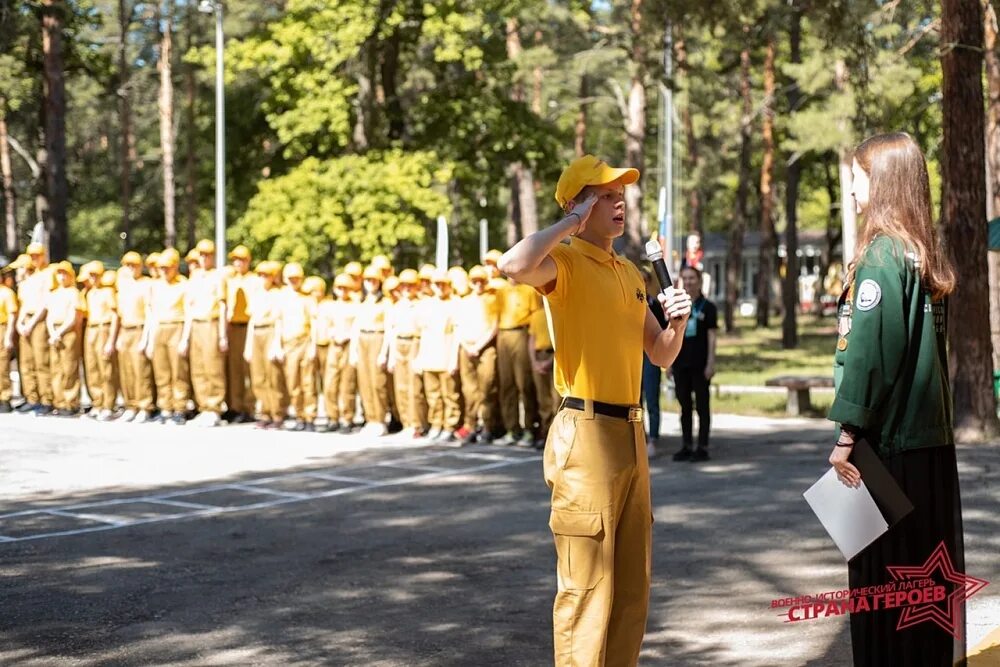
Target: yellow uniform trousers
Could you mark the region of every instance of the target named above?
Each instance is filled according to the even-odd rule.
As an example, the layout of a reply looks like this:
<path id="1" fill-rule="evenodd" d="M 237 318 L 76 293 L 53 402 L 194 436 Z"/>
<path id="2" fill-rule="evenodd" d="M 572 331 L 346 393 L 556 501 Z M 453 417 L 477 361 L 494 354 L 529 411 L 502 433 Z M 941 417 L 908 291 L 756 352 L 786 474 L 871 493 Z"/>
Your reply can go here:
<path id="1" fill-rule="evenodd" d="M 189 349 L 189 358 L 193 395 L 198 411 L 221 414 L 223 402 L 225 398 L 225 355 L 219 348 L 219 322 L 215 320 L 197 320 L 192 322 Z"/>
<path id="2" fill-rule="evenodd" d="M 12 385 L 10 379 L 10 352 L 5 345 L 5 340 L 9 326 L 13 328 L 13 324 L 2 323 L 0 326 L 0 402 L 9 402 L 12 396 Z"/>
<path id="3" fill-rule="evenodd" d="M 538 419 L 538 407 L 532 375 L 528 345 L 528 333 L 527 326 L 515 329 L 499 330 L 497 340 L 497 360 L 499 380 L 500 404 L 504 426 L 511 434 L 521 430 L 522 425 L 520 420 L 519 401 L 523 402 L 524 414 L 523 429 L 531 430 Z"/>
<path id="4" fill-rule="evenodd" d="M 586 401 L 584 410 L 559 410 L 550 429 L 544 456 L 544 478 L 551 491 L 550 525 L 557 553 L 558 590 L 553 609 L 555 666 L 636 666 L 646 625 L 651 571 L 651 528 L 652 518 L 649 475 L 641 410 L 634 422 L 593 413 L 593 402 Z"/>
<path id="5" fill-rule="evenodd" d="M 551 366 L 547 373 L 532 373 L 539 409 L 540 437 L 545 437 L 549 430 L 555 414 L 561 402 L 561 398 L 555 387 Z M 534 354 L 537 361 L 547 361 L 553 358 L 553 350 L 535 350 Z"/>
<path id="6" fill-rule="evenodd" d="M 190 396 L 189 373 L 189 365 L 188 358 L 180 355 L 177 350 L 183 330 L 183 322 L 158 323 L 154 336 L 152 365 L 155 381 L 157 406 L 160 410 L 175 413 L 184 413 L 187 409 L 187 402 Z"/>
<path id="7" fill-rule="evenodd" d="M 150 411 L 153 407 L 153 390 L 152 369 L 150 360 L 146 358 L 144 351 L 138 348 L 142 332 L 142 326 L 122 327 L 118 336 L 118 358 L 119 380 L 126 409 L 138 411 Z"/>
<path id="8" fill-rule="evenodd" d="M 48 334 L 43 317 L 30 332 L 28 336 L 21 337 L 19 343 L 18 367 L 22 396 L 31 404 L 53 405 L 53 394 L 50 361 L 50 351 L 48 341 Z"/>
<path id="9" fill-rule="evenodd" d="M 428 407 L 426 397 L 423 374 L 414 372 L 413 377 L 411 407 L 411 415 L 414 419 L 419 429 L 426 431 L 428 424 Z"/>
<path id="10" fill-rule="evenodd" d="M 248 327 L 246 323 L 229 323 L 227 328 L 228 348 L 226 355 L 226 390 L 225 399 L 228 410 L 241 414 L 253 415 L 255 411 L 255 400 L 251 384 L 249 366 L 243 356 L 246 343 Z"/>
<path id="11" fill-rule="evenodd" d="M 323 386 L 325 406 L 330 425 L 339 421 L 349 425 L 353 423 L 356 411 L 357 391 L 357 371 L 350 363 L 349 343 L 338 344 L 334 342 L 329 345 L 326 362 L 324 369 Z"/>
<path id="12" fill-rule="evenodd" d="M 388 410 L 388 397 L 387 372 L 378 366 L 378 356 L 382 346 L 384 338 L 384 332 L 362 332 L 359 339 L 358 350 L 358 366 L 357 371 L 359 388 L 366 423 L 372 423 L 383 424 Z"/>
<path id="13" fill-rule="evenodd" d="M 414 389 L 415 375 L 412 369 L 412 362 L 417 350 L 417 338 L 397 338 L 394 353 L 394 382 L 395 402 L 399 412 L 400 421 L 404 428 L 420 428 L 424 425 L 418 418 L 418 413 Z"/>
<path id="14" fill-rule="evenodd" d="M 496 408 L 497 400 L 496 368 L 497 358 L 496 345 L 491 343 L 481 350 L 479 355 L 473 359 L 463 347 L 459 353 L 459 362 L 461 387 L 464 403 L 464 427 L 474 431 L 480 418 L 485 429 L 492 432 L 497 432 L 501 429 L 499 415 Z"/>
<path id="15" fill-rule="evenodd" d="M 458 428 L 461 420 L 461 406 L 455 377 L 446 371 L 442 372 L 425 371 L 423 375 L 428 407 L 428 418 L 432 428 L 453 431 Z"/>
<path id="16" fill-rule="evenodd" d="M 80 346 L 78 333 L 75 329 L 71 329 L 62 336 L 58 342 L 50 346 L 50 370 L 52 381 L 53 408 L 66 410 L 78 410 L 80 403 Z"/>
<path id="17" fill-rule="evenodd" d="M 316 348 L 315 375 L 314 384 L 317 397 L 317 409 L 318 411 L 319 396 L 323 397 L 324 408 L 326 407 L 325 390 L 325 370 L 329 354 L 330 344 L 317 344 Z"/>
<path id="18" fill-rule="evenodd" d="M 110 322 L 105 324 L 88 325 L 85 331 L 84 342 L 84 365 L 88 391 L 93 408 L 101 410 L 111 410 L 115 408 L 118 390 L 117 356 L 113 353 L 109 356 L 105 356 L 104 352 L 110 338 L 111 328 Z"/>
<path id="19" fill-rule="evenodd" d="M 317 404 L 315 384 L 315 359 L 307 359 L 307 352 L 310 340 L 308 335 L 303 335 L 291 340 L 281 342 L 284 353 L 284 379 L 288 392 L 291 405 L 295 411 L 296 419 L 310 424 L 315 420 Z"/>
<path id="20" fill-rule="evenodd" d="M 267 357 L 273 344 L 275 330 L 272 325 L 261 326 L 255 324 L 251 360 L 249 367 L 254 395 L 261 401 L 261 415 L 272 422 L 281 422 L 285 419 L 288 403 L 287 391 L 285 387 L 283 366 L 281 362 L 273 361 Z"/>

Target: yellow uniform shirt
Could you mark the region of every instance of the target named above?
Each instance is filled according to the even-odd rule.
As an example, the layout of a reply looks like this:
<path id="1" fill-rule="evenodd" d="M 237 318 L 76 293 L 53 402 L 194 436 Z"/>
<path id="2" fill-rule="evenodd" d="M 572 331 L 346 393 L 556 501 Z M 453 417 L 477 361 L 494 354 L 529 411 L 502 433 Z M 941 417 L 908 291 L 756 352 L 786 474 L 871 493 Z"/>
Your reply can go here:
<path id="1" fill-rule="evenodd" d="M 447 299 L 432 297 L 424 300 L 420 303 L 418 320 L 420 331 L 420 345 L 418 355 L 419 366 L 425 371 L 440 372 L 447 371 L 452 359 L 454 346 L 455 313 L 459 298 L 452 296 Z"/>
<path id="2" fill-rule="evenodd" d="M 363 332 L 382 332 L 385 328 L 385 317 L 387 308 L 392 304 L 386 299 L 376 300 L 375 296 L 369 295 L 359 304 L 356 316 L 356 325 Z"/>
<path id="3" fill-rule="evenodd" d="M 315 314 L 316 339 L 317 345 L 328 345 L 331 341 L 331 331 L 333 330 L 336 313 L 336 301 L 331 298 L 324 298 L 317 304 Z"/>
<path id="4" fill-rule="evenodd" d="M 154 280 L 150 292 L 150 309 L 153 322 L 159 324 L 176 323 L 183 322 L 185 317 L 186 288 L 188 281 L 178 274 L 173 280 L 168 282 L 166 278 L 161 278 Z"/>
<path id="5" fill-rule="evenodd" d="M 533 313 L 529 327 L 529 336 L 534 337 L 534 350 L 552 350 L 552 345 L 549 332 L 548 323 L 544 307 L 538 309 Z"/>
<path id="6" fill-rule="evenodd" d="M 117 306 L 116 302 L 117 300 L 115 290 L 109 287 L 98 287 L 89 289 L 85 295 L 88 326 L 93 326 L 107 324 L 111 323 L 113 314 L 115 313 Z"/>
<path id="7" fill-rule="evenodd" d="M 628 260 L 573 236 L 568 244 L 558 244 L 550 254 L 557 268 L 557 278 L 547 294 L 552 320 L 555 349 L 554 383 L 561 395 L 625 405 L 638 404 L 640 397 L 644 326 L 647 310 L 644 282 L 637 268 Z"/>
<path id="8" fill-rule="evenodd" d="M 397 338 L 412 339 L 420 335 L 420 325 L 419 321 L 420 303 L 417 299 L 402 298 L 392 306 L 388 318 Z"/>
<path id="9" fill-rule="evenodd" d="M 358 304 L 351 300 L 342 301 L 338 300 L 333 302 L 332 307 L 332 321 L 333 325 L 329 333 L 332 341 L 335 343 L 342 344 L 350 340 L 352 333 L 357 313 Z"/>
<path id="10" fill-rule="evenodd" d="M 276 286 L 266 289 L 262 287 L 254 292 L 248 308 L 248 315 L 253 321 L 255 327 L 264 327 L 274 325 L 280 316 L 281 308 L 282 289 Z"/>
<path id="11" fill-rule="evenodd" d="M 120 280 L 117 286 L 117 307 L 121 325 L 125 328 L 133 328 L 142 326 L 145 322 L 146 312 L 150 298 L 150 291 L 153 280 L 141 276 L 138 280 L 129 278 Z"/>
<path id="12" fill-rule="evenodd" d="M 54 289 L 54 274 L 49 266 L 39 271 L 35 271 L 18 285 L 17 295 L 22 311 L 31 316 L 46 306 L 48 294 Z"/>
<path id="13" fill-rule="evenodd" d="M 281 323 L 281 331 L 282 341 L 290 341 L 310 334 L 312 321 L 314 317 L 315 307 L 315 301 L 311 296 L 297 291 L 287 286 L 281 289 L 279 304 L 279 316 Z"/>
<path id="14" fill-rule="evenodd" d="M 497 293 L 500 306 L 499 323 L 500 329 L 513 329 L 525 327 L 530 323 L 531 316 L 538 306 L 536 293 L 533 287 L 523 284 L 510 285 Z"/>
<path id="15" fill-rule="evenodd" d="M 471 293 L 461 299 L 456 308 L 456 334 L 460 342 L 471 345 L 479 342 L 499 324 L 499 304 L 495 294 L 488 293 L 480 294 Z"/>
<path id="16" fill-rule="evenodd" d="M 86 307 L 79 289 L 74 287 L 59 287 L 48 294 L 46 303 L 47 319 L 56 327 L 61 326 L 71 321 L 75 321 L 78 311 L 82 311 Z"/>
<path id="17" fill-rule="evenodd" d="M 250 300 L 256 292 L 263 288 L 259 277 L 249 272 L 245 274 L 236 273 L 226 279 L 226 300 L 228 321 L 237 324 L 243 324 L 248 322 L 250 316 L 248 310 Z"/>
<path id="18" fill-rule="evenodd" d="M 225 300 L 225 278 L 222 272 L 214 269 L 200 271 L 194 274 L 188 282 L 187 291 L 187 299 L 185 304 L 186 312 L 195 321 L 216 320 L 220 315 L 220 304 Z"/>
<path id="19" fill-rule="evenodd" d="M 13 290 L 0 283 L 0 325 L 4 325 L 9 323 L 13 324 L 15 320 L 18 309 L 18 305 L 17 298 Z"/>

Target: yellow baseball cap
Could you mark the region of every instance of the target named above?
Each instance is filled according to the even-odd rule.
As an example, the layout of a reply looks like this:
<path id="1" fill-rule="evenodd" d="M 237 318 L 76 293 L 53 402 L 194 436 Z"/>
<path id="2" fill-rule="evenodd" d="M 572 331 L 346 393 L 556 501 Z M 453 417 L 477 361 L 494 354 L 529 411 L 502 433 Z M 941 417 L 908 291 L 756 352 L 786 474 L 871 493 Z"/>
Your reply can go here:
<path id="1" fill-rule="evenodd" d="M 496 277 L 491 279 L 487 282 L 486 289 L 494 291 L 498 291 L 504 289 L 509 285 L 503 278 Z"/>
<path id="2" fill-rule="evenodd" d="M 638 170 L 633 168 L 611 168 L 607 163 L 593 155 L 586 155 L 571 162 L 562 173 L 556 187 L 555 198 L 561 207 L 565 207 L 584 187 L 592 185 L 604 185 L 619 181 L 625 185 L 634 183 L 638 180 L 640 175 Z"/>
<path id="3" fill-rule="evenodd" d="M 502 251 L 495 249 L 490 249 L 485 255 L 483 259 L 484 263 L 496 265 L 502 256 Z"/>
<path id="4" fill-rule="evenodd" d="M 385 255 L 380 254 L 373 257 L 370 263 L 370 265 L 377 268 L 381 270 L 391 268 L 391 263 L 388 257 Z"/>
<path id="5" fill-rule="evenodd" d="M 188 251 L 185 257 L 185 262 L 191 263 L 200 262 L 201 254 L 197 247 L 195 247 Z"/>
<path id="6" fill-rule="evenodd" d="M 484 267 L 480 265 L 476 265 L 471 267 L 468 273 L 468 277 L 470 281 L 475 280 L 487 280 L 488 276 L 486 271 Z"/>
<path id="7" fill-rule="evenodd" d="M 450 285 L 453 281 L 451 276 L 446 270 L 442 269 L 435 269 L 432 274 L 431 279 L 433 283 L 445 283 Z"/>
<path id="8" fill-rule="evenodd" d="M 214 254 L 216 249 L 215 243 L 208 239 L 203 239 L 198 241 L 197 245 L 195 246 L 195 250 L 199 254 Z"/>
<path id="9" fill-rule="evenodd" d="M 360 262 L 352 261 L 347 264 L 344 269 L 344 273 L 353 277 L 357 278 L 362 276 L 364 270 Z"/>
<path id="10" fill-rule="evenodd" d="M 178 266 L 180 262 L 180 256 L 177 250 L 173 248 L 169 248 L 158 254 L 157 266 L 162 267 Z"/>
<path id="11" fill-rule="evenodd" d="M 159 262 L 161 254 L 157 252 L 153 252 L 148 255 L 146 259 L 146 267 L 155 267 L 159 266 Z"/>
<path id="12" fill-rule="evenodd" d="M 419 277 L 417 273 L 414 269 L 404 269 L 399 275 L 399 283 L 406 285 L 416 285 L 419 281 Z"/>
<path id="13" fill-rule="evenodd" d="M 263 260 L 257 264 L 255 272 L 258 274 L 263 274 L 273 276 L 277 276 L 281 271 L 281 267 L 278 262 L 271 260 Z"/>
<path id="14" fill-rule="evenodd" d="M 302 265 L 296 262 L 290 262 L 284 266 L 282 274 L 285 279 L 298 278 L 304 278 L 304 271 Z"/>
<path id="15" fill-rule="evenodd" d="M 398 288 L 400 284 L 399 278 L 395 276 L 390 276 L 385 279 L 383 286 L 383 292 L 390 292 Z"/>
<path id="16" fill-rule="evenodd" d="M 251 260 L 251 254 L 249 250 L 246 246 L 242 245 L 236 245 L 230 252 L 228 256 L 230 259 L 234 259 Z"/>
<path id="17" fill-rule="evenodd" d="M 101 275 L 100 282 L 100 287 L 115 287 L 117 280 L 117 276 L 116 272 L 112 271 L 106 271 Z"/>
<path id="18" fill-rule="evenodd" d="M 369 266 L 363 270 L 363 278 L 366 280 L 372 279 L 382 281 L 382 275 L 381 271 L 378 267 L 374 266 Z"/>
<path id="19" fill-rule="evenodd" d="M 26 254 L 21 254 L 10 264 L 5 268 L 12 269 L 21 269 L 30 266 L 31 262 L 30 257 Z"/>
<path id="20" fill-rule="evenodd" d="M 341 273 L 336 276 L 334 280 L 334 288 L 343 288 L 350 289 L 354 287 L 354 279 L 349 275 L 345 273 Z"/>
<path id="21" fill-rule="evenodd" d="M 307 293 L 312 293 L 316 291 L 326 292 L 326 282 L 321 276 L 308 276 L 303 283 L 302 290 Z"/>
<path id="22" fill-rule="evenodd" d="M 34 255 L 45 254 L 45 247 L 42 243 L 33 242 L 28 245 L 26 249 L 26 254 L 30 256 Z"/>
<path id="23" fill-rule="evenodd" d="M 120 263 L 123 265 L 127 265 L 132 266 L 136 265 L 141 266 L 142 264 L 142 259 L 138 252 L 133 251 L 129 251 L 122 256 Z"/>
<path id="24" fill-rule="evenodd" d="M 418 276 L 420 280 L 426 280 L 430 281 L 436 269 L 434 265 L 429 264 L 425 264 L 420 267 L 419 271 Z"/>
<path id="25" fill-rule="evenodd" d="M 69 261 L 64 260 L 55 265 L 55 273 L 66 273 L 75 279 L 75 271 L 72 265 Z"/>

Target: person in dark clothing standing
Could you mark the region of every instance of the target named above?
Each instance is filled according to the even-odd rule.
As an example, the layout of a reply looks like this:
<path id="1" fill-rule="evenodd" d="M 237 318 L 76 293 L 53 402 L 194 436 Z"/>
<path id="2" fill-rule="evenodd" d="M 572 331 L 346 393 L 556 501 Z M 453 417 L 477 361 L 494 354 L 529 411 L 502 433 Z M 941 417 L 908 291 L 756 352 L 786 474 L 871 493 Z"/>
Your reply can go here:
<path id="1" fill-rule="evenodd" d="M 684 341 L 680 352 L 671 368 L 681 412 L 682 448 L 672 457 L 676 461 L 704 461 L 709 459 L 710 404 L 709 385 L 715 371 L 715 360 L 717 324 L 717 307 L 702 294 L 702 272 L 690 264 L 682 269 L 681 274 L 684 288 L 692 298 L 692 311 L 686 327 Z M 697 448 L 693 447 L 692 393 L 699 420 L 699 427 Z"/>

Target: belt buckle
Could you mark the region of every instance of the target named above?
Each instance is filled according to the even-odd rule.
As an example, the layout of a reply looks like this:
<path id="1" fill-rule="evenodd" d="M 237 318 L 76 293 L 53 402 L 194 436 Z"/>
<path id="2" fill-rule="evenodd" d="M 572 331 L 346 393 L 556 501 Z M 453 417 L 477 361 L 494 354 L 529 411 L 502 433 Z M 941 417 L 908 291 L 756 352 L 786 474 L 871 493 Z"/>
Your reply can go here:
<path id="1" fill-rule="evenodd" d="M 628 422 L 642 422 L 643 418 L 642 408 L 633 406 L 629 408 L 628 417 Z"/>

